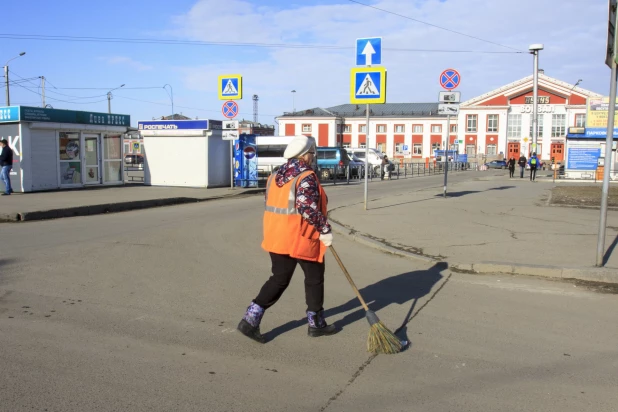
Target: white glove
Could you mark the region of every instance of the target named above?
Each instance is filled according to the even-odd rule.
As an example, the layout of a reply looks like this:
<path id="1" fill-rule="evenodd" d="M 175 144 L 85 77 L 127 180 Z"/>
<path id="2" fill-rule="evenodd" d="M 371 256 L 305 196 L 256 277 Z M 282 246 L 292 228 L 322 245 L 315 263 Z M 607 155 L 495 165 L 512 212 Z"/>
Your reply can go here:
<path id="1" fill-rule="evenodd" d="M 330 247 L 332 244 L 333 240 L 333 236 L 332 231 L 331 233 L 323 234 L 320 235 L 319 238 L 322 243 L 327 247 Z"/>

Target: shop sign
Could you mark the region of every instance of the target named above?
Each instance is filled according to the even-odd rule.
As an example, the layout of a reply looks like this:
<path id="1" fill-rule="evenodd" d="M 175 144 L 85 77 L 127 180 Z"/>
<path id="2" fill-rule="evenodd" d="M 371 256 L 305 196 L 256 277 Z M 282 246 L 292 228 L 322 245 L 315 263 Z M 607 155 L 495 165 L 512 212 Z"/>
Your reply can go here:
<path id="1" fill-rule="evenodd" d="M 554 113 L 555 111 L 555 106 L 551 105 L 539 105 L 541 106 L 537 106 L 537 112 L 540 113 Z M 520 106 L 520 109 L 521 113 L 533 113 L 533 105 L 522 105 L 524 106 Z"/>
<path id="2" fill-rule="evenodd" d="M 588 98 L 587 103 L 586 128 L 607 128 L 608 119 L 609 97 L 602 97 L 600 98 Z M 616 102 L 616 106 L 618 109 L 618 98 Z"/>
<path id="3" fill-rule="evenodd" d="M 537 96 L 537 103 L 540 104 L 550 104 L 550 96 Z M 525 96 L 525 104 L 533 104 L 533 96 Z"/>
<path id="4" fill-rule="evenodd" d="M 0 122 L 13 122 L 18 121 L 41 122 L 99 125 L 116 126 L 130 126 L 130 115 L 100 113 L 94 112 L 63 110 L 22 106 L 0 107 Z"/>

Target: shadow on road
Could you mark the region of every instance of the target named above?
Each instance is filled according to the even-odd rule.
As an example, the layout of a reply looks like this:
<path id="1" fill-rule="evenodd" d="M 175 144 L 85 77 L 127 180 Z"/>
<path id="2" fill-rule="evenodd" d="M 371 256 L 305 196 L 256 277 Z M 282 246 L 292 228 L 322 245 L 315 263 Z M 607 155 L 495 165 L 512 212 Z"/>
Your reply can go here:
<path id="1" fill-rule="evenodd" d="M 471 194 L 483 193 L 491 191 L 504 190 L 515 188 L 517 186 L 501 186 L 499 187 L 491 188 L 481 191 L 469 191 L 451 192 L 447 192 L 447 197 L 455 198 L 465 196 Z M 443 197 L 443 194 L 436 194 L 435 197 Z"/>
<path id="2" fill-rule="evenodd" d="M 418 300 L 429 294 L 434 286 L 443 278 L 442 272 L 448 268 L 448 264 L 444 262 L 439 262 L 429 269 L 409 272 L 387 278 L 361 289 L 360 292 L 370 308 L 379 315 L 380 310 L 392 304 L 404 305 L 411 301 L 411 305 L 401 325 L 398 329 L 397 335 L 402 339 L 407 339 L 406 332 L 406 325 L 412 318 Z M 333 324 L 343 328 L 357 321 L 365 319 L 365 311 L 356 297 L 341 305 L 325 310 L 325 315 L 328 319 L 344 313 L 352 311 Z M 264 334 L 267 340 L 269 341 L 284 333 L 288 332 L 298 327 L 307 325 L 306 319 L 291 321 Z M 350 288 L 350 293 L 353 297 L 353 292 Z"/>
<path id="3" fill-rule="evenodd" d="M 16 259 L 4 258 L 0 260 L 0 285 L 5 284 L 8 280 L 7 275 L 7 271 L 2 269 L 6 266 L 8 266 L 16 262 Z"/>
<path id="4" fill-rule="evenodd" d="M 603 264 L 606 265 L 614 250 L 618 244 L 618 234 L 610 246 L 607 250 L 604 256 L 603 260 Z"/>

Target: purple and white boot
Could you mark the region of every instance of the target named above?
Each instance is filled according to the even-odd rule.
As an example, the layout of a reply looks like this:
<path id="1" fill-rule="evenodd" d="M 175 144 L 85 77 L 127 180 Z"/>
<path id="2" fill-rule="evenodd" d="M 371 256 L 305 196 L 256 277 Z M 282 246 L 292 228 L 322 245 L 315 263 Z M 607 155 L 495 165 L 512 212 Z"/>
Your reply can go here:
<path id="1" fill-rule="evenodd" d="M 327 336 L 335 334 L 339 332 L 339 329 L 334 326 L 336 325 L 328 325 L 324 317 L 323 310 L 317 312 L 307 311 L 308 327 L 308 335 L 311 337 L 316 337 Z"/>
<path id="2" fill-rule="evenodd" d="M 258 305 L 254 302 L 252 302 L 247 309 L 245 314 L 243 318 L 238 325 L 237 329 L 243 334 L 253 340 L 259 343 L 265 343 L 266 339 L 261 335 L 259 326 L 265 311 L 265 309 Z"/>

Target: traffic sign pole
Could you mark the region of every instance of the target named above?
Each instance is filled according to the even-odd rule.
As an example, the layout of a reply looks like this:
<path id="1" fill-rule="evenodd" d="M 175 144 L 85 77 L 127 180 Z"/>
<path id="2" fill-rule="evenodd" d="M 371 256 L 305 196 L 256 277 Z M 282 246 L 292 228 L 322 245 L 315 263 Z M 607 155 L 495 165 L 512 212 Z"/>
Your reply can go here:
<path id="1" fill-rule="evenodd" d="M 369 135 L 370 127 L 369 129 L 370 115 L 370 111 L 369 113 L 370 107 L 368 103 L 366 106 L 366 135 L 365 144 L 366 148 L 365 155 L 365 173 L 364 196 L 364 210 L 367 211 L 368 201 L 368 180 L 369 164 L 368 160 L 369 156 Z"/>
<path id="2" fill-rule="evenodd" d="M 447 188 L 448 166 L 448 150 L 450 135 L 450 115 L 447 115 L 446 137 L 445 144 L 445 161 L 444 180 L 443 197 L 446 198 L 447 194 Z"/>
<path id="3" fill-rule="evenodd" d="M 608 112 L 608 120 L 606 141 L 604 174 L 602 187 L 601 206 L 601 210 L 597 245 L 596 266 L 600 267 L 604 266 L 606 227 L 608 205 L 611 157 L 612 153 L 613 140 L 615 117 L 615 110 L 617 79 L 617 65 L 615 59 L 611 59 L 611 71 L 610 92 Z"/>

